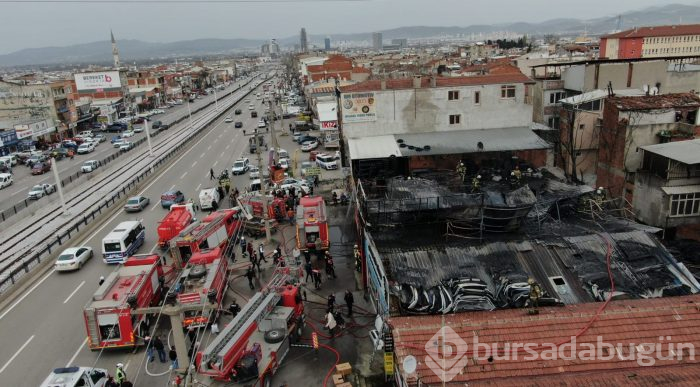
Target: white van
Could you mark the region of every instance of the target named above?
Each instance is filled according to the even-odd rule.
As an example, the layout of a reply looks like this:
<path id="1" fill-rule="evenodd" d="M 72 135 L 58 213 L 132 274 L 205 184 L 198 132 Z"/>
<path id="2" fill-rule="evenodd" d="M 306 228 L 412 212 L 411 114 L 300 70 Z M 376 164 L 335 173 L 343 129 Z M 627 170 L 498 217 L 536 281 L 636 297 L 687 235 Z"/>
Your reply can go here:
<path id="1" fill-rule="evenodd" d="M 218 209 L 218 205 L 220 202 L 220 197 L 217 188 L 206 188 L 201 190 L 199 196 L 200 208 L 203 210 L 210 210 L 208 209 L 216 210 Z"/>
<path id="2" fill-rule="evenodd" d="M 17 155 L 12 154 L 10 155 L 0 157 L 1 162 L 2 161 L 8 162 L 12 165 L 10 166 L 14 166 L 18 164 L 18 160 L 16 156 Z"/>
<path id="3" fill-rule="evenodd" d="M 89 130 L 85 131 L 81 131 L 78 136 L 79 137 L 85 138 L 86 137 L 93 137 L 93 132 Z"/>
<path id="4" fill-rule="evenodd" d="M 7 173 L 0 173 L 0 189 L 4 188 L 13 184 L 13 178 L 11 174 Z"/>
<path id="5" fill-rule="evenodd" d="M 41 385 L 41 387 L 55 387 L 59 386 L 64 387 L 104 387 L 109 377 L 108 371 L 100 368 L 86 367 L 66 367 L 64 368 L 55 368 L 52 372 L 44 381 Z"/>

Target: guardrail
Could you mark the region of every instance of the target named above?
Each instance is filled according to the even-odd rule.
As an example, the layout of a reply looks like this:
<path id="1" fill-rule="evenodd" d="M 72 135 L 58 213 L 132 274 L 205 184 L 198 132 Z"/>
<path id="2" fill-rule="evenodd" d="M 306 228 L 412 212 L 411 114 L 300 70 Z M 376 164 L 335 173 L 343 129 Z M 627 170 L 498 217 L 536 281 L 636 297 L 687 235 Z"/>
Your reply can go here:
<path id="1" fill-rule="evenodd" d="M 29 257 L 21 256 L 8 263 L 0 273 L 0 294 L 4 293 L 10 288 L 22 277 L 30 273 L 32 269 L 41 264 L 43 259 L 50 259 L 51 254 L 61 246 L 69 241 L 73 235 L 77 234 L 97 217 L 112 206 L 124 196 L 128 195 L 137 185 L 183 149 L 190 142 L 219 118 L 230 108 L 250 94 L 250 90 L 240 98 L 231 103 L 229 107 L 222 109 L 208 121 L 190 135 L 181 143 L 162 156 L 149 168 L 137 175 L 115 192 L 88 213 L 84 213 L 78 216 L 76 222 L 63 232 L 47 240 L 45 245 Z M 198 111 L 211 105 L 207 104 Z"/>
<path id="2" fill-rule="evenodd" d="M 0 212 L 0 222 L 4 222 L 9 218 L 17 214 L 28 207 L 31 207 L 38 202 L 27 199 L 25 199 Z M 65 187 L 77 180 L 84 174 L 80 171 L 78 171 L 61 180 L 61 186 Z M 100 167 L 104 166 L 108 163 L 116 159 L 123 154 L 129 153 L 127 152 L 116 152 L 105 158 L 100 161 Z M 239 88 L 223 94 L 218 100 L 225 98 L 248 85 L 253 80 L 249 80 Z M 191 111 L 193 115 L 215 104 L 217 101 L 212 101 Z M 184 115 L 167 124 L 172 126 L 181 122 L 189 117 L 189 113 L 185 113 Z M 150 128 L 150 133 L 153 138 L 163 131 L 158 129 L 154 130 Z M 145 137 L 134 142 L 134 148 L 147 141 Z"/>

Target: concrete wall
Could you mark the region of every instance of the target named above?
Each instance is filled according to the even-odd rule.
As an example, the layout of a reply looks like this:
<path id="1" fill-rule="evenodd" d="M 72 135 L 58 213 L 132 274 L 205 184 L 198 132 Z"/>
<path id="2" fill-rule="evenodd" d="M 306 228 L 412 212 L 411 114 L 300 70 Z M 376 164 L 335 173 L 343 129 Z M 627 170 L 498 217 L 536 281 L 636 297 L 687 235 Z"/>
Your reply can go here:
<path id="1" fill-rule="evenodd" d="M 538 123 L 542 124 L 547 125 L 547 121 L 544 116 L 543 112 L 544 108 L 544 97 L 543 80 L 536 80 L 535 84 L 530 85 L 532 92 L 532 121 Z"/>
<path id="2" fill-rule="evenodd" d="M 516 84 L 516 97 L 512 99 L 501 99 L 501 84 L 480 86 L 428 88 L 375 91 L 376 111 L 376 121 L 354 123 L 344 122 L 343 129 L 345 137 L 358 137 L 408 133 L 419 133 L 464 130 L 517 127 L 529 126 L 532 120 L 532 106 L 525 103 L 525 84 Z M 461 114 L 460 124 L 449 125 L 449 115 Z M 448 92 L 452 90 L 459 90 L 459 100 L 448 101 Z M 475 94 L 478 90 L 480 94 L 479 104 L 475 104 Z"/>
<path id="3" fill-rule="evenodd" d="M 585 84 L 584 80 L 586 76 L 586 66 L 582 65 L 577 66 L 573 66 L 562 70 L 561 78 L 564 82 L 565 88 L 570 90 L 585 91 L 589 91 L 592 89 L 584 90 Z"/>
<path id="4" fill-rule="evenodd" d="M 635 177 L 634 195 L 632 202 L 636 218 L 646 224 L 658 227 L 664 227 L 666 215 L 669 209 L 669 199 L 660 188 L 665 181 L 657 176 L 650 173 L 638 173 Z"/>

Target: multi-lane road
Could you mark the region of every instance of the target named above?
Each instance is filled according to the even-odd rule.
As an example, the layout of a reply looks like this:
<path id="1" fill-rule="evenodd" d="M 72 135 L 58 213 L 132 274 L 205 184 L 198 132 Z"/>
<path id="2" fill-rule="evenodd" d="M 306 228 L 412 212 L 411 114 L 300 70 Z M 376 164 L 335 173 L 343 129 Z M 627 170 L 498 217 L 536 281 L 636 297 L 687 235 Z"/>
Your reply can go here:
<path id="1" fill-rule="evenodd" d="M 143 358 L 143 350 L 136 353 L 119 351 L 91 352 L 86 345 L 86 336 L 81 309 L 88 301 L 97 287 L 99 276 L 109 274 L 114 268 L 103 263 L 101 259 L 101 239 L 120 222 L 134 218 L 142 219 L 147 231 L 145 244 L 138 253 L 144 253 L 157 250 L 156 224 L 166 213 L 158 201 L 161 193 L 171 188 L 178 188 L 189 198 L 196 198 L 200 189 L 217 183 L 209 179 L 209 171 L 213 168 L 217 173 L 226 168 L 230 170 L 234 160 L 242 156 L 248 157 L 248 139 L 241 129 L 234 128 L 234 123 L 224 123 L 227 114 L 243 122 L 243 128 L 250 132 L 257 126 L 258 118 L 251 118 L 247 102 L 241 101 L 220 118 L 169 166 L 158 176 L 151 180 L 138 194 L 151 198 L 151 203 L 143 212 L 127 214 L 122 211 L 117 212 L 85 238 L 82 244 L 92 246 L 96 257 L 79 271 L 70 273 L 57 273 L 52 270 L 40 277 L 23 293 L 0 311 L 0 380 L 0 386 L 38 386 L 51 369 L 68 365 L 82 365 L 106 368 L 113 372 L 116 363 L 121 362 L 127 365 L 127 372 L 132 378 L 139 369 L 140 375 L 136 385 L 164 385 L 166 376 L 156 379 L 146 374 L 139 366 Z M 232 177 L 232 186 L 241 189 L 250 182 L 247 175 Z M 166 366 L 156 362 L 149 365 L 151 372 L 167 372 Z M 248 98 L 260 114 L 265 110 L 253 94 Z M 242 115 L 233 115 L 236 108 L 242 109 Z"/>
<path id="2" fill-rule="evenodd" d="M 13 168 L 14 184 L 0 191 L 0 211 L 3 211 L 26 199 L 28 191 L 35 185 L 43 183 L 55 184 L 53 173 L 45 173 L 41 175 L 31 175 L 29 166 L 17 165 Z M 119 153 L 108 140 L 117 133 L 103 133 L 107 136 L 108 141 L 102 143 L 91 153 L 76 156 L 72 159 L 66 158 L 55 163 L 58 167 L 60 179 L 64 179 L 71 175 L 75 176 L 85 160 L 101 160 L 115 153 Z M 158 120 L 168 124 L 180 118 L 188 115 L 188 107 L 186 102 L 166 110 L 164 114 L 155 115 L 151 117 L 151 122 Z M 210 94 L 194 101 L 190 106 L 190 110 L 194 111 L 214 101 L 214 95 Z M 240 80 L 230 84 L 225 90 L 217 91 L 217 97 L 220 99 L 246 82 L 246 80 Z M 58 195 L 51 195 L 37 200 L 41 204 L 51 201 L 58 200 Z M 146 136 L 145 132 L 137 133 L 129 141 L 135 142 Z M 152 138 L 154 146 L 167 136 L 159 135 Z M 65 188 L 68 192 L 77 186 L 74 184 L 69 184 Z M 145 143 L 140 146 L 146 147 Z M 186 124 L 187 120 L 182 123 Z"/>

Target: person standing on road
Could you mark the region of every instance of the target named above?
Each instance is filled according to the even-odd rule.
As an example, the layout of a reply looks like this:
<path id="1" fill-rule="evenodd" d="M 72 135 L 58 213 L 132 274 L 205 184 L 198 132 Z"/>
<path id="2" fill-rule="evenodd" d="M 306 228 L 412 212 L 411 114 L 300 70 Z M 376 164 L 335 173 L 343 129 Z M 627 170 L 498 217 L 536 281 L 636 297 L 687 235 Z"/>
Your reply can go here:
<path id="1" fill-rule="evenodd" d="M 255 276 L 253 265 L 251 264 L 248 269 L 245 275 L 247 277 L 251 291 L 255 289 L 253 282 L 253 279 Z"/>
<path id="2" fill-rule="evenodd" d="M 266 264 L 267 262 L 264 255 L 264 245 L 261 243 L 259 246 L 258 250 L 259 254 L 259 261 L 264 261 Z"/>
<path id="3" fill-rule="evenodd" d="M 350 290 L 346 290 L 344 298 L 345 301 L 348 309 L 348 316 L 352 317 L 352 309 L 354 302 L 354 297 L 351 291 Z"/>
<path id="4" fill-rule="evenodd" d="M 313 269 L 309 259 L 304 266 L 306 272 L 305 283 L 306 281 L 307 283 L 310 276 L 312 280 L 314 279 L 313 274 Z"/>
<path id="5" fill-rule="evenodd" d="M 123 369 L 123 364 L 121 363 L 116 364 L 115 379 L 117 385 L 121 386 L 124 381 L 126 381 L 126 373 Z"/>
<path id="6" fill-rule="evenodd" d="M 146 346 L 147 352 L 147 356 L 148 362 L 153 362 L 154 360 L 154 350 L 153 346 L 151 342 L 151 337 L 147 335 L 144 339 L 144 342 Z"/>
<path id="7" fill-rule="evenodd" d="M 326 323 L 325 327 L 329 329 L 330 337 L 333 338 L 334 336 L 334 330 L 337 324 L 334 316 L 333 315 L 332 310 L 329 309 L 327 312 L 326 319 Z"/>
<path id="8" fill-rule="evenodd" d="M 312 271 L 315 287 L 315 289 L 320 289 L 321 287 L 321 275 L 319 270 L 317 269 L 312 270 Z"/>
<path id="9" fill-rule="evenodd" d="M 171 346 L 171 348 L 169 352 L 169 357 L 171 361 L 171 369 L 174 370 L 178 369 L 179 367 L 177 356 L 177 354 L 175 346 Z"/>
<path id="10" fill-rule="evenodd" d="M 104 276 L 100 276 L 99 279 L 98 286 L 100 286 L 104 283 L 105 279 Z"/>
<path id="11" fill-rule="evenodd" d="M 242 235 L 241 237 L 240 241 L 241 251 L 242 256 L 245 255 L 246 251 L 247 244 L 245 239 Z"/>
<path id="12" fill-rule="evenodd" d="M 248 243 L 247 246 L 247 252 L 250 260 L 252 263 L 255 259 L 255 257 L 253 245 L 252 243 Z"/>
<path id="13" fill-rule="evenodd" d="M 214 180 L 215 179 L 215 175 L 212 167 L 210 170 L 210 180 Z"/>
<path id="14" fill-rule="evenodd" d="M 166 359 L 166 355 L 164 349 L 164 345 L 159 336 L 156 336 L 153 340 L 152 347 L 156 350 L 158 354 L 159 360 L 161 363 L 165 363 Z"/>
<path id="15" fill-rule="evenodd" d="M 290 225 L 294 225 L 295 221 L 294 216 L 294 212 L 292 208 L 290 208 L 287 212 L 287 216 L 290 223 Z"/>
<path id="16" fill-rule="evenodd" d="M 329 311 L 333 312 L 334 310 L 336 299 L 334 294 L 332 293 L 328 295 L 327 300 L 327 306 Z"/>

